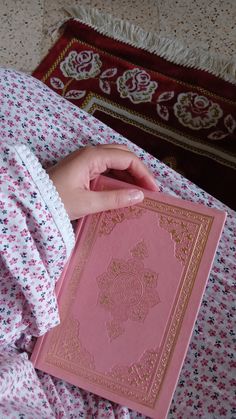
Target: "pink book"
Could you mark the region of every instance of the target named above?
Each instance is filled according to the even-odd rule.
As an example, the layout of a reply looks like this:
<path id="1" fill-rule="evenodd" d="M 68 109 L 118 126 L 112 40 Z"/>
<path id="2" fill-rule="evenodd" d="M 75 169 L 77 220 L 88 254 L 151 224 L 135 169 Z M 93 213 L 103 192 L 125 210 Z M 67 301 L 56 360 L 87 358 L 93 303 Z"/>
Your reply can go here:
<path id="1" fill-rule="evenodd" d="M 88 216 L 78 222 L 75 247 L 71 257 L 57 285 L 56 290 L 61 321 L 60 325 L 56 327 L 37 340 L 31 359 L 35 367 L 54 376 L 154 418 L 162 419 L 166 417 L 189 343 L 194 325 L 226 216 L 224 212 L 189 202 L 158 192 L 144 191 L 145 199 L 142 203 L 135 206 Z M 122 188 L 131 186 L 102 176 L 95 183 L 95 190 Z"/>

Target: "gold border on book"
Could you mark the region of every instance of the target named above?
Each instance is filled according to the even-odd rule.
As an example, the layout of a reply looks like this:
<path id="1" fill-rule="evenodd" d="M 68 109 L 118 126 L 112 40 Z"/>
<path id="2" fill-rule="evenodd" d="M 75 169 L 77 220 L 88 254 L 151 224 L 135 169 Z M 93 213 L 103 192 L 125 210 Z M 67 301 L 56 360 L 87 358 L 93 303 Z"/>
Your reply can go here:
<path id="1" fill-rule="evenodd" d="M 57 357 L 55 353 L 56 346 L 60 344 L 60 338 L 63 339 L 63 333 L 60 337 L 60 325 L 51 331 L 50 346 L 45 361 L 56 366 L 87 379 L 94 384 L 98 384 L 103 388 L 130 399 L 150 408 L 154 407 L 161 389 L 168 366 L 174 351 L 175 346 L 187 306 L 204 251 L 210 231 L 214 217 L 202 214 L 198 212 L 186 209 L 147 198 L 137 206 L 162 214 L 190 221 L 199 225 L 199 229 L 195 239 L 195 246 L 193 252 L 189 257 L 182 276 L 182 287 L 180 287 L 177 298 L 178 302 L 175 312 L 165 338 L 161 357 L 155 371 L 155 376 L 151 383 L 149 393 L 144 395 L 138 391 L 131 390 L 125 386 L 113 381 L 103 374 L 92 371 L 88 371 L 81 366 L 75 365 Z M 76 295 L 76 291 L 87 259 L 97 237 L 98 230 L 102 216 L 102 214 L 95 214 L 92 217 L 86 236 L 80 248 L 79 259 L 71 279 L 68 284 L 66 298 L 61 306 L 60 314 L 62 323 L 73 304 Z"/>

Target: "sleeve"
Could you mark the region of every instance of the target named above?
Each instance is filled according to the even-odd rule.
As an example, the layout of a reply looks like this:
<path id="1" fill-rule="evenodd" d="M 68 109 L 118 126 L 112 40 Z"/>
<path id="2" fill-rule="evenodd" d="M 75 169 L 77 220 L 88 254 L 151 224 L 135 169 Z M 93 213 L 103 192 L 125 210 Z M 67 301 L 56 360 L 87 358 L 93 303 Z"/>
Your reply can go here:
<path id="1" fill-rule="evenodd" d="M 50 178 L 33 153 L 24 145 L 13 146 L 6 144 L 0 150 L 0 286 L 0 346 L 11 345 L 24 333 L 35 336 L 39 336 L 59 323 L 59 318 L 56 300 L 54 292 L 55 284 L 58 279 L 74 245 L 74 235 L 71 223 L 61 200 Z"/>

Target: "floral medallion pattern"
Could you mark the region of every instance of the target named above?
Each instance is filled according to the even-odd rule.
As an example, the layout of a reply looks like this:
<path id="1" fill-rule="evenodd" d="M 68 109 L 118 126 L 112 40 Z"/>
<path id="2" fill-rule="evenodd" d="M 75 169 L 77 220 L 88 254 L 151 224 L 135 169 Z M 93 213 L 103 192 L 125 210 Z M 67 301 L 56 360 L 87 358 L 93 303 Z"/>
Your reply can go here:
<path id="1" fill-rule="evenodd" d="M 156 366 L 158 359 L 158 350 L 159 349 L 155 350 L 146 350 L 142 355 L 138 361 L 128 366 L 121 365 L 115 366 L 106 374 L 113 379 L 126 385 L 128 384 L 130 388 L 138 389 L 147 394 L 151 386 L 152 382 L 152 378 L 155 371 Z"/>
<path id="2" fill-rule="evenodd" d="M 218 120 L 222 117 L 223 113 L 222 110 L 218 104 L 213 102 L 206 97 L 205 96 L 201 96 L 196 93 L 190 92 L 180 93 L 176 102 L 173 107 L 175 115 L 181 124 L 185 126 L 194 130 L 206 129 L 217 125 Z"/>
<path id="3" fill-rule="evenodd" d="M 120 94 L 122 98 L 129 98 L 133 103 L 150 102 L 158 86 L 157 82 L 151 80 L 150 75 L 145 71 L 138 68 L 134 68 L 133 70 L 128 70 L 124 72 L 122 76 L 117 79 L 117 89 Z"/>
<path id="4" fill-rule="evenodd" d="M 142 216 L 145 212 L 145 210 L 144 209 L 139 207 L 140 206 L 130 206 L 132 207 L 119 208 L 111 211 L 111 210 L 106 211 L 103 215 L 99 230 L 99 235 L 101 236 L 110 234 L 117 224 L 121 223 L 125 220 L 129 220 L 138 218 Z"/>
<path id="5" fill-rule="evenodd" d="M 100 69 L 102 65 L 101 61 L 98 54 L 91 51 L 81 51 L 79 54 L 75 51 L 71 51 L 65 59 L 65 60 L 60 63 L 60 68 L 64 76 L 73 78 L 77 80 L 81 80 L 90 78 L 95 77 L 100 73 Z"/>
<path id="6" fill-rule="evenodd" d="M 111 340 L 117 337 L 124 332 L 122 325 L 128 320 L 142 322 L 146 317 L 150 308 L 161 302 L 156 289 L 158 275 L 150 270 L 145 268 L 143 262 L 138 260 L 136 257 L 127 261 L 114 258 L 108 267 L 107 271 L 100 275 L 97 279 L 98 286 L 100 290 L 98 297 L 98 303 L 112 315 L 112 322 L 107 322 L 107 332 Z"/>

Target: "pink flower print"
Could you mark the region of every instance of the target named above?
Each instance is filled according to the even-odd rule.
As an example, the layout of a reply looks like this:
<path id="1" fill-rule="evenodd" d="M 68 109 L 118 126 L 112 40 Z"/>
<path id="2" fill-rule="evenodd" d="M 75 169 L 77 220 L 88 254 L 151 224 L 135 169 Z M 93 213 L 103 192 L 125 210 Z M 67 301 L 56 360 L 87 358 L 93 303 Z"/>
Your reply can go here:
<path id="1" fill-rule="evenodd" d="M 17 238 L 13 235 L 9 235 L 8 237 L 8 241 L 11 242 L 15 241 L 16 239 Z"/>
<path id="2" fill-rule="evenodd" d="M 236 386 L 236 378 L 235 380 L 234 378 L 229 381 L 229 382 L 232 387 Z"/>
<path id="3" fill-rule="evenodd" d="M 220 287 L 219 286 L 215 284 L 213 287 L 213 291 L 217 293 L 218 292 L 220 291 Z"/>
<path id="4" fill-rule="evenodd" d="M 2 288 L 1 293 L 2 295 L 6 295 L 8 292 L 8 288 L 4 287 L 6 288 Z"/>
<path id="5" fill-rule="evenodd" d="M 225 383 L 221 382 L 218 383 L 218 388 L 222 390 L 223 389 L 225 389 Z"/>
<path id="6" fill-rule="evenodd" d="M 8 160 L 10 166 L 15 166 L 17 163 L 16 159 L 14 158 Z"/>
<path id="7" fill-rule="evenodd" d="M 54 250 L 54 246 L 47 246 L 47 250 L 49 251 L 53 251 Z"/>
<path id="8" fill-rule="evenodd" d="M 28 230 L 26 229 L 24 229 L 20 232 L 21 236 L 26 237 L 28 234 Z"/>
<path id="9" fill-rule="evenodd" d="M 221 372 L 220 371 L 219 376 L 221 379 L 225 379 L 226 377 L 226 376 L 225 372 Z"/>
<path id="10" fill-rule="evenodd" d="M 32 259 L 28 262 L 29 266 L 35 266 L 36 265 L 36 261 L 33 259 Z"/>
<path id="11" fill-rule="evenodd" d="M 225 310 L 227 308 L 226 304 L 225 304 L 221 302 L 219 306 L 221 310 Z"/>
<path id="12" fill-rule="evenodd" d="M 14 187 L 9 185 L 8 187 L 8 191 L 10 191 L 15 192 L 15 188 Z"/>
<path id="13" fill-rule="evenodd" d="M 7 327 L 5 330 L 6 335 L 7 334 L 11 332 L 11 327 Z"/>
<path id="14" fill-rule="evenodd" d="M 39 299 L 39 302 L 43 303 L 41 302 L 45 301 L 45 296 L 44 295 Z"/>
<path id="15" fill-rule="evenodd" d="M 220 417 L 221 416 L 226 417 L 227 413 L 227 410 L 223 407 L 222 406 L 219 410 Z"/>
<path id="16" fill-rule="evenodd" d="M 7 173 L 8 169 L 3 167 L 1 167 L 0 170 L 0 174 L 2 174 Z"/>
<path id="17" fill-rule="evenodd" d="M 23 182 L 23 188 L 26 189 L 30 189 L 31 185 L 29 182 Z"/>
<path id="18" fill-rule="evenodd" d="M 222 330 L 219 334 L 220 338 L 222 339 L 227 338 L 227 333 L 223 331 Z"/>
<path id="19" fill-rule="evenodd" d="M 208 381 L 208 377 L 207 376 L 203 374 L 200 378 L 201 382 L 207 382 Z"/>
<path id="20" fill-rule="evenodd" d="M 2 223 L 5 225 L 9 224 L 8 223 L 8 219 L 6 218 L 2 220 Z"/>
<path id="21" fill-rule="evenodd" d="M 36 145 L 36 147 L 35 147 L 38 152 L 40 153 L 44 150 L 43 149 L 40 145 Z"/>
<path id="22" fill-rule="evenodd" d="M 22 327 L 22 322 L 20 321 L 16 323 L 15 322 L 15 327 L 18 328 Z"/>
<path id="23" fill-rule="evenodd" d="M 209 413 L 214 413 L 216 409 L 214 405 L 213 407 L 213 404 L 209 404 L 211 405 L 207 407 L 208 414 Z"/>
<path id="24" fill-rule="evenodd" d="M 216 307 L 210 307 L 210 309 L 211 313 L 216 314 L 218 312 Z"/>
<path id="25" fill-rule="evenodd" d="M 18 262 L 18 258 L 13 258 L 9 260 L 10 265 L 13 265 L 17 263 Z"/>

